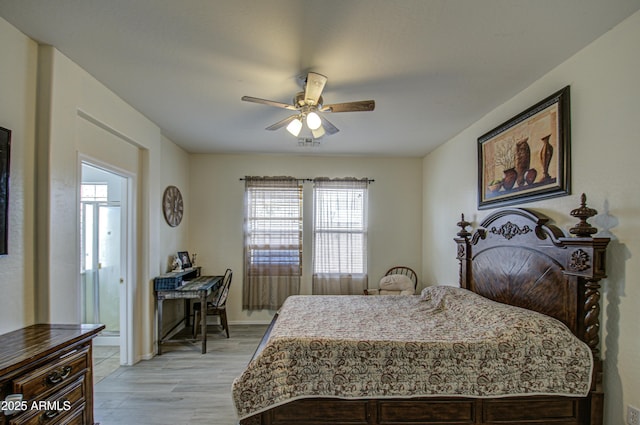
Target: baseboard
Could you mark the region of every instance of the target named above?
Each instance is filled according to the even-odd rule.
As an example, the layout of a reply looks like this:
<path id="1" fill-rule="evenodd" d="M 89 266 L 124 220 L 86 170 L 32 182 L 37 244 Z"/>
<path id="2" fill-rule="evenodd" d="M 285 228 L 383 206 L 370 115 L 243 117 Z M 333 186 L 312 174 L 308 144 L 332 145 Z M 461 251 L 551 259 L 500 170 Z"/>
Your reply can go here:
<path id="1" fill-rule="evenodd" d="M 228 321 L 229 325 L 269 325 L 271 322 L 271 320 L 263 321 L 265 320 L 262 320 L 258 321 Z"/>
<path id="2" fill-rule="evenodd" d="M 93 345 L 96 346 L 120 346 L 120 336 L 109 336 L 97 335 L 93 340 Z"/>

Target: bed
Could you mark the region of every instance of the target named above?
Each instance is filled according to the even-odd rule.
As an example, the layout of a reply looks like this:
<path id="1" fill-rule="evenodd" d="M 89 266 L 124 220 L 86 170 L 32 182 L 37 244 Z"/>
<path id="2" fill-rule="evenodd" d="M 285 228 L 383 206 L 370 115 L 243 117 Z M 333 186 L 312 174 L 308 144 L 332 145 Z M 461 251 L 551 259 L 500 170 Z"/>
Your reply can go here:
<path id="1" fill-rule="evenodd" d="M 233 382 L 233 395 L 241 425 L 328 424 L 454 424 L 603 425 L 602 365 L 599 353 L 599 281 L 604 278 L 607 238 L 592 238 L 595 229 L 586 222 L 596 212 L 583 205 L 570 213 L 581 221 L 570 230 L 571 238 L 541 214 L 527 209 L 506 209 L 492 213 L 471 233 L 464 218 L 457 224 L 461 227 L 455 239 L 461 287 L 427 287 L 421 295 L 396 297 L 332 296 L 301 296 L 288 300 L 274 319 L 243 374 Z M 471 335 L 471 345 L 481 349 L 473 353 L 452 334 L 454 326 Z M 516 328 L 525 332 L 506 342 L 501 338 Z M 469 368 L 472 363 L 485 367 L 482 374 Z M 318 373 L 323 368 L 331 372 L 330 378 Z M 566 346 L 548 337 L 557 334 Z M 484 326 L 495 321 L 497 329 Z M 385 321 L 376 320 L 383 313 Z"/>

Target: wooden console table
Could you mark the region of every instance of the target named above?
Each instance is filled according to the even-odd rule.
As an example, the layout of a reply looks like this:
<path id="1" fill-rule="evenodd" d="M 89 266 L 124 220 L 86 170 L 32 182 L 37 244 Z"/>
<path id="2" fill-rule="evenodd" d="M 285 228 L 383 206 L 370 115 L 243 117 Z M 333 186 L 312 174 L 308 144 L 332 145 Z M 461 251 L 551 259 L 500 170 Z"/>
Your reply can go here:
<path id="1" fill-rule="evenodd" d="M 193 299 L 198 299 L 202 306 L 206 306 L 206 300 L 221 284 L 223 276 L 199 276 L 183 285 L 172 289 L 156 289 L 155 293 L 157 317 L 157 339 L 158 343 L 157 354 L 162 355 L 162 343 L 170 341 L 164 337 L 162 328 L 163 306 L 163 301 L 169 299 L 182 299 L 188 302 Z M 207 331 L 206 324 L 206 320 L 202 320 L 202 346 L 201 350 L 202 354 L 206 353 L 206 338 Z M 189 315 L 189 309 L 185 305 L 185 317 L 172 328 L 168 333 L 184 322 L 188 325 Z"/>
<path id="2" fill-rule="evenodd" d="M 37 324 L 5 334 L 0 336 L 0 400 L 4 401 L 11 394 L 22 394 L 22 401 L 5 402 L 4 407 L 14 406 L 13 412 L 0 412 L 0 425 L 25 425 L 30 424 L 81 425 L 94 423 L 93 410 L 93 388 L 92 339 L 106 327 L 102 325 L 71 325 Z"/>

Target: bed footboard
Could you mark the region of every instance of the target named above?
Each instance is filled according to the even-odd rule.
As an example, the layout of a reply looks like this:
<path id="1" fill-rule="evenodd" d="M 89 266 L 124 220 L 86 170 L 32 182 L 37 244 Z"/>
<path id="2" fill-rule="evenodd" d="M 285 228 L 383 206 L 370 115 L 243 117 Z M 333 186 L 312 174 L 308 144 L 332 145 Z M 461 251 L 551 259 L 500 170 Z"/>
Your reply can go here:
<path id="1" fill-rule="evenodd" d="M 358 400 L 328 399 L 307 399 L 297 400 L 239 421 L 241 425 L 294 425 L 357 424 L 375 425 L 384 424 L 409 423 L 413 425 L 469 424 L 480 425 L 521 425 L 525 423 L 529 425 L 595 425 L 603 422 L 591 422 L 588 399 L 561 397 L 523 397 L 515 398 L 481 399 L 455 398 L 378 399 Z"/>

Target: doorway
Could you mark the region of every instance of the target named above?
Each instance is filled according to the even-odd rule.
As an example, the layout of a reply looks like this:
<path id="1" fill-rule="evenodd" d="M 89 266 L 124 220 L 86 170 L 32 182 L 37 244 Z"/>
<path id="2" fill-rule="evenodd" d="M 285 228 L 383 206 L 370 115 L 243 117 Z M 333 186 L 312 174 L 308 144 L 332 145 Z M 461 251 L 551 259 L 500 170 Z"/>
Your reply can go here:
<path id="1" fill-rule="evenodd" d="M 81 166 L 80 211 L 80 271 L 81 323 L 100 323 L 105 325 L 105 330 L 93 341 L 97 345 L 107 345 L 120 348 L 120 364 L 130 364 L 128 357 L 128 330 L 127 276 L 128 271 L 127 258 L 128 186 L 128 177 L 84 161 Z"/>

